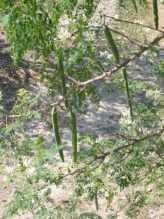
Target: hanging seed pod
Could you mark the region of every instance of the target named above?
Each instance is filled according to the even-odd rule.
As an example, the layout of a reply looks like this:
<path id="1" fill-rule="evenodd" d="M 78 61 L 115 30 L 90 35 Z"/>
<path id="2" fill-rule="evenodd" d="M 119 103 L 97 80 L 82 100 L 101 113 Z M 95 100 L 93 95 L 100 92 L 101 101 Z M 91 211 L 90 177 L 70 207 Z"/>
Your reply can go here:
<path id="1" fill-rule="evenodd" d="M 120 57 L 119 52 L 115 43 L 111 32 L 109 28 L 105 25 L 105 29 L 104 32 L 105 30 L 105 35 L 109 46 L 110 46 L 115 59 L 116 63 L 119 63 L 120 59 Z"/>
<path id="2" fill-rule="evenodd" d="M 59 151 L 59 155 L 62 161 L 64 162 L 64 156 L 63 149 L 60 148 L 62 144 L 61 138 L 60 136 L 59 125 L 58 118 L 58 114 L 54 106 L 52 109 L 52 124 L 55 135 L 55 137 L 58 153 Z"/>
<path id="3" fill-rule="evenodd" d="M 98 193 L 96 188 L 95 197 L 94 196 L 95 199 L 95 203 L 96 209 L 98 212 L 99 208 L 98 197 Z"/>
<path id="4" fill-rule="evenodd" d="M 71 109 L 70 113 L 70 117 L 71 121 L 70 120 L 71 125 L 72 139 L 72 156 L 73 162 L 77 162 L 77 122 L 76 115 Z"/>
<path id="5" fill-rule="evenodd" d="M 118 49 L 113 39 L 110 29 L 106 26 L 105 27 L 105 33 L 108 43 L 111 47 L 113 54 L 115 58 L 116 63 L 119 64 L 120 60 L 120 56 L 118 50 Z M 133 117 L 132 104 L 130 93 L 130 91 L 128 83 L 128 79 L 126 69 L 125 67 L 122 72 L 123 72 L 124 82 L 125 80 L 126 91 L 128 99 L 128 103 L 130 111 L 131 120 L 133 121 Z"/>
<path id="6" fill-rule="evenodd" d="M 133 115 L 132 101 L 131 98 L 130 91 L 128 83 L 128 77 L 127 73 L 126 68 L 123 68 L 123 73 L 126 89 L 126 91 L 128 99 L 128 103 L 130 111 L 130 115 L 132 122 L 134 118 Z"/>
<path id="7" fill-rule="evenodd" d="M 119 64 L 120 60 L 120 56 L 118 50 L 118 49 L 113 39 L 110 29 L 106 26 L 105 27 L 105 35 L 107 39 L 108 43 L 111 47 L 113 54 L 115 58 L 116 63 Z M 131 120 L 133 121 L 133 117 L 132 104 L 130 93 L 130 91 L 128 83 L 128 79 L 126 69 L 125 67 L 123 70 L 123 75 L 125 83 L 128 100 L 128 103 L 130 111 Z"/>
<path id="8" fill-rule="evenodd" d="M 68 106 L 68 103 L 66 95 L 67 95 L 67 92 L 65 79 L 64 66 L 63 61 L 64 63 L 64 58 L 62 48 L 60 48 L 58 52 L 58 71 L 61 79 L 62 89 L 62 94 L 64 98 L 66 107 Z"/>
<path id="9" fill-rule="evenodd" d="M 67 109 L 70 113 L 70 122 L 72 137 L 72 156 L 73 162 L 77 162 L 77 126 L 76 115 L 72 110 L 72 105 L 69 104 L 67 98 L 67 91 L 65 79 L 64 66 L 63 61 L 64 63 L 64 60 L 63 51 L 61 47 L 58 52 L 58 57 L 59 73 L 61 78 L 62 88 L 62 94 L 64 98 L 65 102 L 65 105 Z M 72 103 L 76 108 L 77 102 L 77 96 L 74 90 L 73 92 L 73 103 Z"/>
<path id="10" fill-rule="evenodd" d="M 158 0 L 153 0 L 153 9 L 154 21 L 155 27 L 157 30 L 159 26 L 159 22 L 158 9 Z"/>

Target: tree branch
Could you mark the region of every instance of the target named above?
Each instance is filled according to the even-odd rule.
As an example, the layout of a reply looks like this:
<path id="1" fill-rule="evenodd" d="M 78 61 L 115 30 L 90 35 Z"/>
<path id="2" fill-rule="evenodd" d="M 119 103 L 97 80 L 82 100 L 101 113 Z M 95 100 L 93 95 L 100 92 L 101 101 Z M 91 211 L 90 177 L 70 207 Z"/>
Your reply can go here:
<path id="1" fill-rule="evenodd" d="M 135 25 L 141 26 L 141 27 L 145 28 L 150 29 L 157 32 L 164 33 L 164 31 L 160 29 L 158 29 L 158 30 L 153 27 L 152 27 L 148 25 L 142 24 L 138 22 L 135 22 L 127 20 L 116 18 L 112 16 L 104 15 L 101 16 L 106 17 L 112 19 L 117 22 L 121 22 L 130 24 Z"/>
<path id="2" fill-rule="evenodd" d="M 124 61 L 120 64 L 116 65 L 110 70 L 100 75 L 86 81 L 82 82 L 75 79 L 70 76 L 66 76 L 69 81 L 70 81 L 78 87 L 81 88 L 86 87 L 88 85 L 97 81 L 103 80 L 111 78 L 111 76 L 117 72 L 124 67 L 127 67 L 128 64 L 133 61 L 137 58 L 141 56 L 143 53 L 151 48 L 160 41 L 164 38 L 164 31 L 163 33 L 159 35 L 154 39 L 150 42 L 148 46 L 141 47 L 141 49 L 136 53 L 129 58 Z"/>
<path id="3" fill-rule="evenodd" d="M 121 36 L 126 39 L 131 43 L 141 48 L 144 47 L 148 46 L 149 45 L 144 45 L 138 41 L 136 40 L 130 39 L 130 37 L 125 34 L 124 33 L 114 29 L 110 27 L 109 28 L 110 30 L 115 33 Z"/>
<path id="4" fill-rule="evenodd" d="M 104 162 L 105 158 L 114 154 L 120 151 L 121 150 L 128 148 L 136 144 L 148 139 L 155 137 L 161 136 L 164 132 L 164 127 L 161 128 L 161 129 L 156 132 L 151 133 L 143 137 L 138 139 L 134 139 L 132 142 L 125 144 L 113 149 L 113 150 L 108 151 L 96 157 L 92 160 L 86 163 L 84 166 L 73 171 L 60 177 L 62 179 L 66 178 L 66 177 L 75 175 L 77 176 L 85 172 L 88 167 L 92 165 L 98 161 L 99 161 L 98 165 L 95 166 L 98 167 Z"/>

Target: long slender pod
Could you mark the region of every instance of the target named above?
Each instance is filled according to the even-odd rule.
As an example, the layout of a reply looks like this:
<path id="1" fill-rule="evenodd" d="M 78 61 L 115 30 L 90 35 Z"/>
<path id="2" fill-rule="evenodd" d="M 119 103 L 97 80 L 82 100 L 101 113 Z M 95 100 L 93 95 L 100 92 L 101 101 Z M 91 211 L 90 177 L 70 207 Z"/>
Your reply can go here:
<path id="1" fill-rule="evenodd" d="M 71 124 L 72 140 L 72 156 L 73 162 L 77 162 L 77 122 L 76 113 L 74 113 L 71 109 L 70 114 Z"/>
<path id="2" fill-rule="evenodd" d="M 105 34 L 107 41 L 108 44 L 111 48 L 112 52 L 115 59 L 115 62 L 118 63 L 119 63 L 120 59 L 120 57 L 118 49 L 115 43 L 111 32 L 109 27 L 105 25 L 105 31 L 104 29 L 105 33 Z"/>
<path id="3" fill-rule="evenodd" d="M 56 110 L 54 106 L 52 109 L 52 124 L 55 136 L 56 143 L 58 152 L 59 152 L 59 155 L 62 161 L 64 162 L 64 156 L 63 149 L 60 148 L 62 144 L 60 133 L 59 129 L 58 114 L 57 110 Z"/>
<path id="4" fill-rule="evenodd" d="M 67 91 L 65 79 L 64 66 L 63 62 L 64 60 L 63 53 L 62 49 L 59 49 L 58 56 L 59 72 L 61 77 L 62 87 L 62 93 L 65 101 L 65 105 L 67 109 L 70 113 L 70 122 L 72 138 L 72 158 L 73 162 L 77 162 L 77 144 L 78 146 L 77 139 L 77 124 L 76 113 L 73 112 L 72 107 L 68 102 L 67 97 Z"/>
<path id="5" fill-rule="evenodd" d="M 68 103 L 66 95 L 67 95 L 66 83 L 65 78 L 64 65 L 63 61 L 64 63 L 63 51 L 61 47 L 58 51 L 58 69 L 61 80 L 62 88 L 62 95 L 63 95 L 66 107 L 68 107 Z"/>
<path id="6" fill-rule="evenodd" d="M 124 69 L 122 70 L 124 78 L 126 89 L 128 99 L 128 103 L 130 111 L 131 120 L 133 121 L 134 118 L 133 113 L 132 101 L 131 98 L 130 91 L 128 83 L 128 77 L 126 68 L 122 68 Z"/>
<path id="7" fill-rule="evenodd" d="M 155 27 L 157 30 L 159 26 L 159 22 L 158 9 L 158 0 L 153 0 L 153 9 L 154 21 Z"/>
<path id="8" fill-rule="evenodd" d="M 95 203 L 96 209 L 98 212 L 99 208 L 98 197 L 98 193 L 96 189 L 95 196 Z"/>
<path id="9" fill-rule="evenodd" d="M 109 45 L 110 45 L 112 52 L 115 58 L 116 63 L 119 64 L 120 61 L 120 57 L 118 49 L 114 41 L 112 34 L 110 30 L 111 29 L 106 26 L 105 27 L 105 34 L 108 44 Z M 126 89 L 128 100 L 129 110 L 130 108 L 130 113 L 132 121 L 133 121 L 133 117 L 132 102 L 130 94 L 130 91 L 128 83 L 128 79 L 126 69 L 127 68 L 123 68 L 123 76 L 125 81 Z"/>

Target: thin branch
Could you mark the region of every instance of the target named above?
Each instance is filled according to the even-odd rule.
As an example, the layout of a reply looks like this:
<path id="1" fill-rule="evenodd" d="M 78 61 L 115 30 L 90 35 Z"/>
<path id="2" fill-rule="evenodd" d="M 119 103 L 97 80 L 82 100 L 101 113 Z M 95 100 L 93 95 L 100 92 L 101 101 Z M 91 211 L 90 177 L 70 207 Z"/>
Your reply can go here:
<path id="1" fill-rule="evenodd" d="M 138 41 L 136 40 L 130 39 L 129 36 L 128 36 L 122 32 L 121 32 L 110 27 L 109 28 L 110 30 L 115 33 L 121 36 L 126 39 L 131 43 L 139 47 L 145 47 L 149 45 L 144 45 Z"/>
<path id="2" fill-rule="evenodd" d="M 151 133 L 141 138 L 137 139 L 135 139 L 131 142 L 120 146 L 112 150 L 106 152 L 96 157 L 92 160 L 88 162 L 82 167 L 75 170 L 69 173 L 59 177 L 61 177 L 61 179 L 67 178 L 66 177 L 75 175 L 77 176 L 85 172 L 89 165 L 90 166 L 94 164 L 94 163 L 98 162 L 98 163 L 94 169 L 98 167 L 103 163 L 106 158 L 107 157 L 120 151 L 121 150 L 128 148 L 132 146 L 145 140 L 149 139 L 153 137 L 157 137 L 162 135 L 164 132 L 164 127 L 162 127 L 159 131 Z"/>
<path id="3" fill-rule="evenodd" d="M 131 24 L 140 26 L 144 28 L 150 29 L 154 31 L 164 33 L 164 31 L 160 29 L 158 29 L 158 30 L 153 27 L 152 27 L 148 25 L 142 24 L 138 22 L 135 22 L 123 19 L 116 18 L 112 16 L 104 15 L 102 15 L 102 16 L 112 19 L 117 22 L 121 22 Z"/>
<path id="4" fill-rule="evenodd" d="M 85 172 L 85 171 L 88 167 L 89 166 L 93 165 L 94 163 L 98 162 L 98 164 L 92 169 L 95 169 L 99 167 L 103 162 L 105 158 L 104 154 L 99 156 L 98 156 L 94 159 L 88 162 L 82 167 L 78 168 L 73 171 L 59 177 L 62 179 L 66 178 L 67 177 L 76 175 L 77 176 Z"/>
<path id="5" fill-rule="evenodd" d="M 157 132 L 151 133 L 139 139 L 134 139 L 133 142 L 123 145 L 113 150 L 113 153 L 117 153 L 118 151 L 123 149 L 128 148 L 128 147 L 140 142 L 141 142 L 150 138 L 159 136 L 163 134 L 164 132 L 164 126 L 162 129 Z"/>
<path id="6" fill-rule="evenodd" d="M 144 45 L 139 41 L 135 39 L 135 40 L 132 39 L 127 35 L 125 33 L 118 30 L 114 29 L 111 27 L 110 27 L 107 25 L 110 30 L 115 33 L 121 36 L 126 39 L 131 43 L 139 47 L 149 46 L 147 45 L 149 44 L 145 45 Z M 102 26 L 98 25 L 96 26 L 92 26 L 93 30 L 97 29 L 101 30 L 99 29 L 102 29 Z"/>
<path id="7" fill-rule="evenodd" d="M 97 81 L 103 80 L 111 78 L 112 75 L 117 72 L 124 67 L 128 66 L 129 63 L 133 61 L 137 58 L 141 56 L 143 53 L 151 48 L 160 41 L 164 38 L 164 32 L 158 36 L 150 42 L 148 46 L 142 47 L 141 48 L 141 49 L 129 58 L 124 61 L 120 64 L 116 65 L 110 70 L 100 75 L 86 81 L 82 82 L 75 79 L 70 76 L 66 76 L 68 80 L 69 80 L 73 83 L 78 87 L 81 88 L 86 86 Z"/>

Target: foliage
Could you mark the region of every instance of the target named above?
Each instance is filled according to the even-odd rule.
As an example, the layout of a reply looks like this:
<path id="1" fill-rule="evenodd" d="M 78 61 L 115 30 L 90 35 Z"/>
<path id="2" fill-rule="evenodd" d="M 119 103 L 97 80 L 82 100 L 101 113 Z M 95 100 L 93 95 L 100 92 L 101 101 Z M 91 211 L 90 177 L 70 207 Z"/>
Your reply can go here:
<path id="1" fill-rule="evenodd" d="M 154 69 L 157 74 L 161 77 L 164 77 L 164 62 L 162 59 L 159 64 L 154 64 Z"/>
<path id="2" fill-rule="evenodd" d="M 9 179 L 18 185 L 13 199 L 8 205 L 5 217 L 9 218 L 15 214 L 31 211 L 35 218 L 77 218 L 79 214 L 77 207 L 79 199 L 94 201 L 97 211 L 99 207 L 99 201 L 103 196 L 110 207 L 114 198 L 120 191 L 132 186 L 154 182 L 158 176 L 162 179 L 163 167 L 163 104 L 162 90 L 156 82 L 153 86 L 147 82 L 132 78 L 132 74 L 127 74 L 127 65 L 123 66 L 123 78 L 118 74 L 111 79 L 112 84 L 116 80 L 117 90 L 126 91 L 130 112 L 120 117 L 120 130 L 112 136 L 101 139 L 90 136 L 77 137 L 78 121 L 79 114 L 85 113 L 87 109 L 86 104 L 97 101 L 97 87 L 96 80 L 86 86 L 79 85 L 102 75 L 114 66 L 115 72 L 120 72 L 116 69 L 123 63 L 127 63 L 128 52 L 121 53 L 121 49 L 126 50 L 128 45 L 119 38 L 106 24 L 97 28 L 92 26 L 91 22 L 93 14 L 97 5 L 97 1 L 87 0 L 82 2 L 65 0 L 55 2 L 50 0 L 46 1 L 41 0 L 21 1 L 7 1 L 3 0 L 0 6 L 7 17 L 5 24 L 9 40 L 11 44 L 13 56 L 18 63 L 32 50 L 36 52 L 39 58 L 44 64 L 42 76 L 47 85 L 52 97 L 57 96 L 62 97 L 63 108 L 57 103 L 52 103 L 53 107 L 51 116 L 52 126 L 55 135 L 56 143 L 51 148 L 47 147 L 44 136 L 28 137 L 25 124 L 33 119 L 43 119 L 41 113 L 37 113 L 37 108 L 42 106 L 38 99 L 23 89 L 19 90 L 17 97 L 17 102 L 11 113 L 18 115 L 18 119 L 13 120 L 0 130 L 1 139 L 0 143 L 2 155 L 6 148 L 13 151 L 12 158 L 16 163 L 14 171 L 9 175 Z M 58 168 L 57 163 L 56 152 L 59 152 L 60 158 L 64 161 L 64 151 L 59 118 L 60 111 L 64 110 L 68 117 L 68 121 L 72 136 L 72 159 L 76 164 L 67 163 Z M 54 187 L 61 186 L 65 179 L 70 176 L 72 177 L 73 196 L 69 198 L 68 202 L 59 206 L 55 205 L 52 196 Z M 135 193 L 126 212 L 129 218 L 137 215 L 148 199 L 144 192 Z M 157 1 L 153 1 L 155 28 L 158 29 L 158 19 Z M 163 61 L 153 66 L 156 73 L 163 76 Z M 130 1 L 137 12 L 140 3 L 144 5 L 146 1 L 138 1 Z M 81 214 L 81 218 L 87 217 L 100 218 L 99 216 L 88 212 Z M 105 50 L 97 45 L 100 36 L 105 42 Z M 77 152 L 78 144 L 86 145 L 89 149 Z M 163 195 L 162 182 L 158 184 L 161 196 Z M 48 70 L 49 64 L 53 64 L 52 74 Z M 151 44 L 144 51 L 153 48 Z M 133 57 L 132 53 L 130 50 L 130 57 Z M 101 57 L 103 53 L 108 54 Z M 141 51 L 145 47 L 141 46 Z M 22 141 L 21 134 L 24 136 Z"/>
<path id="3" fill-rule="evenodd" d="M 46 2 L 41 0 L 39 1 L 24 1 L 19 4 L 15 2 L 8 13 L 9 17 L 8 23 L 6 28 L 8 33 L 9 41 L 12 42 L 12 50 L 16 61 L 19 62 L 27 51 L 32 50 L 36 50 L 38 54 L 44 56 L 45 58 L 52 54 L 53 51 L 57 57 L 57 68 L 56 68 L 57 74 L 53 74 L 53 78 L 49 78 L 50 87 L 52 88 L 52 92 L 57 92 L 57 94 L 64 96 L 67 111 L 70 112 L 72 127 L 75 127 L 74 120 L 75 122 L 76 112 L 82 107 L 76 104 L 81 103 L 85 96 L 86 91 L 78 93 L 72 92 L 75 88 L 72 84 L 66 85 L 65 83 L 66 77 L 70 75 L 75 77 L 79 80 L 89 79 L 92 73 L 95 68 L 94 64 L 97 60 L 94 60 L 95 54 L 92 37 L 92 34 L 88 27 L 89 22 L 88 18 L 92 15 L 95 6 L 93 1 L 88 0 L 81 4 L 76 1 L 66 1 L 68 0 L 59 1 L 55 4 L 51 1 Z M 76 129 L 72 129 L 72 135 L 74 152 L 74 160 L 76 161 L 77 151 L 76 147 L 77 143 L 76 136 Z M 83 16 L 77 11 L 85 11 Z M 64 29 L 65 34 L 61 37 L 61 33 Z M 68 20 L 66 26 L 64 20 Z"/>

